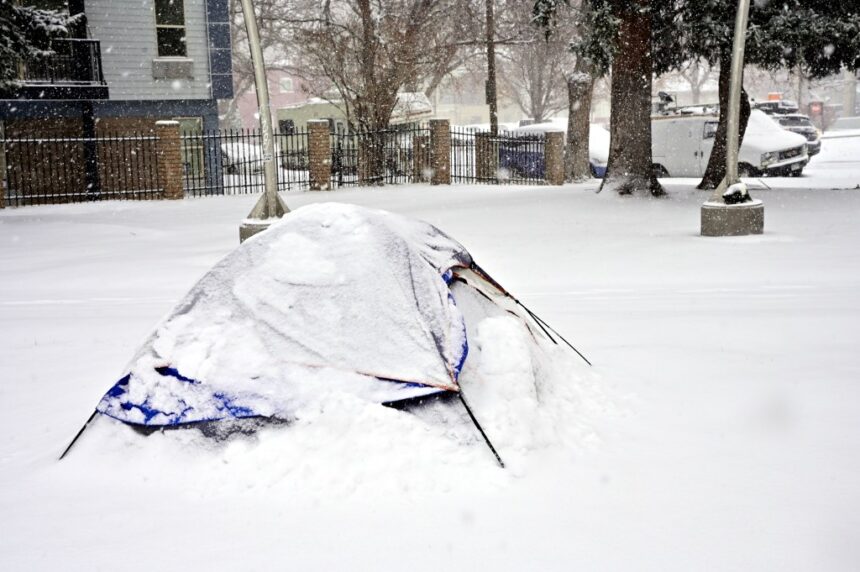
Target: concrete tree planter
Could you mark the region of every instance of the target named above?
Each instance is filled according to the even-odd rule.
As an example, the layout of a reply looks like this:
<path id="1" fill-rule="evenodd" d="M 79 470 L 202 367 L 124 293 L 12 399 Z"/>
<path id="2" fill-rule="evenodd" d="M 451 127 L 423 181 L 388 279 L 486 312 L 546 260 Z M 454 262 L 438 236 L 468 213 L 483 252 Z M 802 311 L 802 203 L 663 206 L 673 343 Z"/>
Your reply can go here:
<path id="1" fill-rule="evenodd" d="M 764 224 L 764 206 L 761 200 L 753 200 L 746 202 L 727 206 L 724 202 L 709 201 L 704 203 L 701 208 L 701 236 L 740 236 L 758 234 L 763 234 Z"/>

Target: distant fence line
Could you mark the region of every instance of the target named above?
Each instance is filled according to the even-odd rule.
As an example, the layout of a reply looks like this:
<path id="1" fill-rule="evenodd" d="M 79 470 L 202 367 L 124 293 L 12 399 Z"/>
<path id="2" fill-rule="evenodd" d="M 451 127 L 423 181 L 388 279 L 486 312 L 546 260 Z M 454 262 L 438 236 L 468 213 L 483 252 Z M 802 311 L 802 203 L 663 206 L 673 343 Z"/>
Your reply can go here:
<path id="1" fill-rule="evenodd" d="M 4 176 L 5 205 L 16 206 L 121 199 L 136 200 L 258 193 L 264 190 L 262 138 L 259 130 L 251 129 L 181 132 L 175 124 L 159 126 L 154 133 L 100 134 L 95 137 L 20 137 L 0 139 L 0 163 Z M 449 127 L 447 121 L 437 120 L 436 125 L 398 126 L 375 132 L 325 132 L 322 144 L 312 145 L 310 129 L 274 134 L 278 190 L 287 191 L 365 185 L 418 183 L 561 184 L 553 165 L 561 165 L 564 144 L 560 134 L 537 135 L 502 133 L 495 136 L 471 128 Z M 555 135 L 562 148 L 546 144 Z"/>

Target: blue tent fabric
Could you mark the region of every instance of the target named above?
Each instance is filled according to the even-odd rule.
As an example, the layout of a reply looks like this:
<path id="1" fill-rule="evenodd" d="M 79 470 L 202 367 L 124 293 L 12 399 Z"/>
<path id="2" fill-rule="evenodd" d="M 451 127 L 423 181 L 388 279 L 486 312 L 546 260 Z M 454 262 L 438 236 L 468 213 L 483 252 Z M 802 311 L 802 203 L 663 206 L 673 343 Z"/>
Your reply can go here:
<path id="1" fill-rule="evenodd" d="M 349 205 L 323 204 L 298 209 L 270 228 L 237 248 L 202 278 L 143 344 L 123 377 L 101 398 L 96 411 L 129 424 L 156 427 L 251 417 L 292 418 L 325 391 L 338 391 L 381 404 L 459 390 L 457 380 L 469 352 L 465 323 L 449 288 L 458 268 L 469 268 L 473 259 L 462 246 L 431 225 L 384 212 Z"/>

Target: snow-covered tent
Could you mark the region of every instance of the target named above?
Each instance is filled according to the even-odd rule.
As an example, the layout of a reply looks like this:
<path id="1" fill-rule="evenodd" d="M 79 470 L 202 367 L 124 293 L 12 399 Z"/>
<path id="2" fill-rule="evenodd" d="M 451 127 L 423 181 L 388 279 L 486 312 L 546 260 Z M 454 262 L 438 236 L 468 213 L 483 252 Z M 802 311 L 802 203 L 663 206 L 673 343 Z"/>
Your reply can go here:
<path id="1" fill-rule="evenodd" d="M 469 354 L 468 324 L 460 305 L 481 316 L 493 312 L 518 315 L 530 323 L 531 334 L 556 341 L 544 325 L 475 265 L 464 247 L 431 225 L 390 213 L 343 204 L 329 203 L 303 207 L 233 251 L 202 278 L 142 345 L 122 378 L 103 396 L 94 413 L 145 429 L 252 418 L 290 421 L 309 402 L 330 391 L 345 392 L 374 403 L 393 404 L 445 393 L 463 396 L 457 379 Z"/>

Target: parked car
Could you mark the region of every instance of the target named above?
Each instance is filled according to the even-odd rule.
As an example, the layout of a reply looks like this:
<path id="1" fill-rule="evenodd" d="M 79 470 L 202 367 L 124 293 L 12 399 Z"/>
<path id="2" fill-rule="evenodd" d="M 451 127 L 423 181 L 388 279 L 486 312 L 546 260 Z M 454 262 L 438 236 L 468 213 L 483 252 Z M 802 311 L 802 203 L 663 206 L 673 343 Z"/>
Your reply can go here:
<path id="1" fill-rule="evenodd" d="M 775 115 L 772 119 L 776 120 L 783 129 L 802 135 L 807 139 L 807 150 L 810 157 L 819 153 L 821 149 L 820 133 L 808 116 L 801 114 L 786 114 L 782 115 Z"/>
<path id="2" fill-rule="evenodd" d="M 652 159 L 655 171 L 661 177 L 700 177 L 704 175 L 712 149 L 717 129 L 718 117 L 712 114 L 697 115 L 671 115 L 652 118 Z M 809 159 L 806 137 L 785 130 L 770 117 L 760 110 L 752 110 L 739 155 L 739 173 L 743 176 L 800 176 Z"/>
<path id="3" fill-rule="evenodd" d="M 499 143 L 499 168 L 507 171 L 512 178 L 541 179 L 546 175 L 544 148 L 538 144 L 541 140 L 540 135 L 524 135 L 518 134 L 516 139 L 510 139 L 506 137 L 501 137 Z"/>
<path id="4" fill-rule="evenodd" d="M 589 160 L 593 177 L 602 178 L 605 172 L 609 153 L 609 147 L 610 135 L 607 129 L 597 124 L 591 124 L 589 132 Z M 567 126 L 567 118 L 556 118 L 546 122 L 526 125 L 513 129 L 512 132 L 522 134 L 545 133 L 549 131 L 559 131 L 566 132 Z"/>
<path id="5" fill-rule="evenodd" d="M 610 141 L 610 134 L 608 130 L 601 125 L 591 124 L 589 135 L 589 159 L 593 177 L 601 178 L 605 175 L 609 153 Z"/>
<path id="6" fill-rule="evenodd" d="M 777 100 L 773 101 L 752 102 L 752 107 L 761 111 L 769 115 L 776 115 L 793 114 L 798 113 L 799 107 L 795 102 L 788 100 Z"/>
<path id="7" fill-rule="evenodd" d="M 234 175 L 239 174 L 251 174 L 262 173 L 264 169 L 263 159 L 264 155 L 262 147 L 260 145 L 244 141 L 239 140 L 235 141 L 227 142 L 221 144 L 221 158 L 223 170 L 228 174 Z"/>

